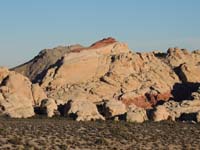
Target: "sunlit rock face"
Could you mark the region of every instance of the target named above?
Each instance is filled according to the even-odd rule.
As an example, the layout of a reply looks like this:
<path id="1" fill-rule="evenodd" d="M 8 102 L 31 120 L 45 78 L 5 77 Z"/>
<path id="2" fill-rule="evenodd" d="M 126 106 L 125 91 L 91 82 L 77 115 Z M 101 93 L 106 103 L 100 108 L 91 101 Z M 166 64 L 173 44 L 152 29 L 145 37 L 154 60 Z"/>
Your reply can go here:
<path id="1" fill-rule="evenodd" d="M 0 76 L 2 76 L 2 74 L 7 74 L 1 83 L 0 88 L 0 114 L 3 115 L 9 116 L 13 118 L 25 118 L 34 116 L 34 108 L 33 110 L 34 100 L 32 94 L 31 88 L 31 84 L 32 84 L 28 78 L 18 73 L 12 71 L 8 71 L 6 68 L 5 72 L 1 72 L 1 74 Z"/>
<path id="2" fill-rule="evenodd" d="M 105 100 L 113 100 L 120 101 L 127 106 L 134 104 L 135 105 L 146 109 L 154 107 L 159 101 L 167 101 L 174 98 L 174 93 L 180 92 L 182 84 L 188 83 L 195 84 L 200 82 L 199 77 L 199 70 L 200 54 L 198 50 L 191 52 L 184 49 L 174 48 L 170 48 L 166 54 L 158 51 L 142 53 L 138 53 L 131 51 L 125 43 L 119 42 L 113 38 L 108 38 L 97 42 L 88 47 L 85 47 L 78 45 L 66 47 L 58 47 L 51 50 L 45 50 L 43 51 L 31 61 L 13 69 L 27 76 L 32 81 L 38 83 L 43 89 L 48 98 L 55 99 L 60 104 L 66 103 L 70 100 L 84 99 L 94 103 L 100 103 Z"/>

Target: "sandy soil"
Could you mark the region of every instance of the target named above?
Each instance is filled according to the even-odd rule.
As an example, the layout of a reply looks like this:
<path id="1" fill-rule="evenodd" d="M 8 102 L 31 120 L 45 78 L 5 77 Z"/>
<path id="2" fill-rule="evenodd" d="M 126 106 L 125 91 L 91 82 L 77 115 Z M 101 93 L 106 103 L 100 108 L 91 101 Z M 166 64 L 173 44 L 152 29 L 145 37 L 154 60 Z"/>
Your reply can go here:
<path id="1" fill-rule="evenodd" d="M 44 149 L 53 150 L 76 150 L 74 149 L 93 150 L 99 149 L 106 150 L 106 149 L 113 150 L 151 149 L 200 149 L 200 124 L 184 123 L 179 122 L 175 123 L 171 122 L 159 122 L 161 123 L 148 122 L 140 124 L 121 122 L 108 121 L 104 122 L 100 121 L 92 122 L 76 122 L 62 118 L 44 119 L 46 118 L 28 119 L 10 119 L 0 118 L 0 149 L 6 150 L 7 149 L 16 149 L 21 150 L 25 149 L 29 150 L 46 150 Z"/>

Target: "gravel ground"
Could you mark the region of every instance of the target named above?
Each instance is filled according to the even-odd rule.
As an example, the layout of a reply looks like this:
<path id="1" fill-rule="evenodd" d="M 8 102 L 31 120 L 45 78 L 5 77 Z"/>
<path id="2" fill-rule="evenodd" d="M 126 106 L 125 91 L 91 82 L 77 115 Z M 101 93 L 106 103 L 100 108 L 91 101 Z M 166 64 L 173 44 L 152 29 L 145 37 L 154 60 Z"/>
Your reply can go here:
<path id="1" fill-rule="evenodd" d="M 25 119 L 10 119 L 0 118 L 0 149 L 4 150 L 9 149 L 16 149 L 21 150 L 25 149 L 30 150 L 78 150 L 78 149 L 85 150 L 94 150 L 98 149 L 107 150 L 105 149 L 114 150 L 121 150 L 144 149 L 154 150 L 159 149 L 200 149 L 200 124 L 185 123 L 179 122 L 162 122 L 158 123 L 152 122 L 148 122 L 141 124 L 122 122 L 107 121 L 105 122 L 101 121 L 89 122 L 77 122 L 61 118 L 45 119 L 47 118 Z"/>

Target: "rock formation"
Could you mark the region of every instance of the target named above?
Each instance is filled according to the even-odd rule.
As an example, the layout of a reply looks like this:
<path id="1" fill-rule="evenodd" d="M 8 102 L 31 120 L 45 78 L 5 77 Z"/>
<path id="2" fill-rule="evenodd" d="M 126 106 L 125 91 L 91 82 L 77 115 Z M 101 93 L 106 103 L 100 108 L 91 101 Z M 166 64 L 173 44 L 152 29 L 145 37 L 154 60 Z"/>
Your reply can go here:
<path id="1" fill-rule="evenodd" d="M 39 85 L 40 84 L 32 84 L 31 88 L 34 101 L 35 106 L 40 106 L 42 100 L 47 99 L 46 93 L 44 91 Z"/>
<path id="2" fill-rule="evenodd" d="M 67 113 L 68 115 L 73 117 L 73 118 L 78 121 L 82 121 L 99 120 L 104 120 L 104 118 L 98 111 L 96 105 L 91 102 L 86 100 L 87 101 L 83 100 L 78 100 L 80 101 L 69 101 L 67 105 L 65 106 L 68 108 Z"/>
<path id="3" fill-rule="evenodd" d="M 95 43 L 89 47 L 85 48 L 79 48 L 67 51 L 62 58 L 57 60 L 57 62 L 48 68 L 45 75 L 39 79 L 41 87 L 45 90 L 49 98 L 58 99 L 63 101 L 66 103 L 67 101 L 82 98 L 88 99 L 94 102 L 100 102 L 103 100 L 111 99 L 120 100 L 127 105 L 134 104 L 139 107 L 150 108 L 155 105 L 158 101 L 163 100 L 167 101 L 172 96 L 171 91 L 175 83 L 180 82 L 178 77 L 171 67 L 169 66 L 154 55 L 154 53 L 135 53 L 131 52 L 126 44 L 118 42 L 111 38 L 109 38 Z M 26 66 L 21 66 L 16 68 L 13 70 L 26 74 L 32 81 L 32 75 L 28 75 L 26 68 L 22 72 L 20 69 Z M 40 71 L 34 76 L 40 76 Z M 38 58 L 40 55 L 35 58 Z"/>
<path id="4" fill-rule="evenodd" d="M 185 100 L 180 102 L 176 102 L 172 100 L 167 102 L 162 105 L 157 106 L 155 109 L 156 109 L 153 114 L 153 120 L 156 121 L 168 120 L 169 119 L 175 121 L 175 120 L 180 118 L 182 114 L 188 114 L 199 113 L 200 111 L 200 101 L 199 97 L 193 97 L 198 99 L 189 100 Z M 191 94 L 197 96 L 198 92 L 196 92 L 194 93 Z M 198 119 L 198 116 L 197 117 Z"/>
<path id="5" fill-rule="evenodd" d="M 60 60 L 63 56 L 65 54 L 72 50 L 79 48 L 83 48 L 82 47 L 81 45 L 74 45 L 72 46 L 61 46 L 51 49 L 45 49 L 41 51 L 38 55 L 28 62 L 25 63 L 12 69 L 13 70 L 19 72 L 24 75 L 29 77 L 29 79 L 33 82 L 37 82 L 45 75 L 47 70 L 52 66 L 54 65 L 58 65 L 59 64 L 58 60 Z"/>
<path id="6" fill-rule="evenodd" d="M 25 77 L 18 73 L 14 72 L 10 72 L 6 70 L 6 73 L 7 75 L 3 80 L 0 87 L 0 100 L 1 114 L 11 116 L 9 117 L 18 118 L 25 118 L 30 117 L 34 115 L 34 110 L 33 108 L 34 102 L 31 89 L 31 83 L 27 77 Z"/>
<path id="7" fill-rule="evenodd" d="M 41 101 L 40 110 L 40 111 L 44 112 L 48 117 L 53 117 L 56 113 L 55 112 L 57 111 L 58 107 L 54 99 L 44 99 Z"/>
<path id="8" fill-rule="evenodd" d="M 126 121 L 131 122 L 139 123 L 143 123 L 144 121 L 148 120 L 148 117 L 145 109 L 144 108 L 140 108 L 132 104 L 132 105 L 129 106 L 127 110 L 126 117 Z"/>
<path id="9" fill-rule="evenodd" d="M 124 103 L 121 102 L 123 101 L 110 100 L 106 102 L 104 102 L 104 103 L 102 107 L 103 107 L 101 111 L 106 118 L 110 118 L 125 114 L 127 111 L 127 109 Z"/>
<path id="10" fill-rule="evenodd" d="M 34 106 L 40 106 L 44 99 L 54 99 L 57 105 L 65 105 L 70 103 L 69 114 L 73 114 L 77 116 L 77 120 L 89 120 L 102 118 L 95 106 L 103 103 L 104 111 L 102 113 L 106 119 L 126 114 L 128 121 L 142 122 L 146 120 L 144 109 L 150 109 L 154 110 L 154 121 L 166 120 L 170 118 L 174 120 L 184 113 L 195 112 L 191 109 L 198 111 L 194 104 L 198 98 L 198 92 L 194 93 L 200 85 L 200 51 L 198 50 L 191 52 L 185 49 L 173 48 L 168 49 L 167 53 L 157 51 L 145 53 L 140 53 L 132 52 L 125 43 L 119 42 L 112 38 L 108 38 L 97 42 L 88 47 L 77 45 L 65 47 L 59 47 L 52 49 L 47 49 L 40 52 L 38 56 L 24 64 L 9 70 L 5 68 L 0 68 L 0 79 L 1 99 L 5 99 L 5 93 L 9 88 L 9 92 L 16 96 L 27 98 L 30 103 Z M 21 73 L 26 81 L 22 81 L 18 79 L 18 75 L 13 77 L 9 77 L 10 72 L 13 74 Z M 130 111 L 128 108 L 133 105 L 137 107 Z M 88 104 L 93 111 L 83 109 L 83 106 L 89 109 Z M 19 80 L 19 83 L 15 85 L 14 81 Z M 18 89 L 19 85 L 24 88 Z M 45 104 L 44 108 L 48 108 Z M 30 79 L 25 78 L 24 76 Z"/>

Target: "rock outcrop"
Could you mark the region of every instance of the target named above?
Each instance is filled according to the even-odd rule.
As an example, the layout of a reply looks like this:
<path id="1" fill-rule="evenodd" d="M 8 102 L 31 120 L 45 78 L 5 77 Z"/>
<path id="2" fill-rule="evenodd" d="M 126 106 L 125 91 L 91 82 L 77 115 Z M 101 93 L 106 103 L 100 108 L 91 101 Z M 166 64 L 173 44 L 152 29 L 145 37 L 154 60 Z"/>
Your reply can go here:
<path id="1" fill-rule="evenodd" d="M 196 65 L 186 64 L 182 64 L 180 67 L 180 73 L 179 75 L 184 83 L 188 83 L 186 82 L 192 83 L 190 82 L 194 83 L 198 83 L 200 80 L 200 64 Z"/>
<path id="2" fill-rule="evenodd" d="M 76 120 L 77 121 L 83 121 L 100 120 L 105 120 L 103 116 L 98 112 L 96 105 L 89 101 L 85 100 L 80 100 L 78 101 L 69 101 L 66 106 L 68 108 L 66 109 L 68 116 L 69 116 Z"/>
<path id="3" fill-rule="evenodd" d="M 169 119 L 175 120 L 185 113 L 198 113 L 199 109 L 199 96 L 198 91 L 194 93 L 200 85 L 200 51 L 198 50 L 191 52 L 185 49 L 173 48 L 168 49 L 167 54 L 157 51 L 146 53 L 136 53 L 131 51 L 125 43 L 119 42 L 112 38 L 108 38 L 97 42 L 88 47 L 84 47 L 77 45 L 66 47 L 59 47 L 52 49 L 43 50 L 40 54 L 30 61 L 13 69 L 15 73 L 5 68 L 0 68 L 0 86 L 1 94 L 0 98 L 9 102 L 13 99 L 19 103 L 25 103 L 25 109 L 28 102 L 28 108 L 41 105 L 49 111 L 49 116 L 53 116 L 57 105 L 69 105 L 68 115 L 76 116 L 76 120 L 89 120 L 104 119 L 102 113 L 106 119 L 126 114 L 127 120 L 133 122 L 142 122 L 146 120 L 146 109 L 154 109 L 153 120 L 158 121 Z M 95 105 L 104 103 L 104 112 L 99 113 Z M 129 106 L 136 106 L 136 109 L 128 110 Z M 45 101 L 45 99 L 53 99 L 56 101 Z M 5 105 L 7 111 L 10 106 Z M 2 104 L 2 113 L 5 107 Z M 21 75 L 17 74 L 16 72 L 23 74 Z"/>
<path id="4" fill-rule="evenodd" d="M 31 88 L 34 101 L 34 105 L 36 106 L 40 106 L 42 100 L 47 99 L 46 93 L 44 91 L 39 85 L 40 84 L 32 84 Z"/>
<path id="5" fill-rule="evenodd" d="M 200 112 L 200 99 L 195 99 L 193 100 L 185 100 L 181 102 L 170 101 L 156 107 L 154 112 L 153 115 L 153 120 L 156 121 L 169 120 L 167 119 L 171 120 L 176 121 L 174 120 L 180 119 L 181 115 L 185 114 L 189 114 L 198 113 Z"/>
<path id="6" fill-rule="evenodd" d="M 39 82 L 43 77 L 46 73 L 46 72 L 51 66 L 55 65 L 59 65 L 59 61 L 63 56 L 65 54 L 75 49 L 79 49 L 83 47 L 80 45 L 74 45 L 72 46 L 61 46 L 51 49 L 45 49 L 41 51 L 38 55 L 28 62 L 25 63 L 21 65 L 11 69 L 12 70 L 18 72 L 19 72 L 25 76 L 29 77 L 29 79 L 33 82 Z"/>
<path id="7" fill-rule="evenodd" d="M 167 120 L 170 118 L 170 114 L 166 107 L 161 105 L 159 106 L 157 106 L 156 109 L 153 114 L 153 117 L 152 117 L 154 121 L 158 121 Z"/>
<path id="8" fill-rule="evenodd" d="M 104 103 L 102 107 L 103 107 L 102 110 L 103 115 L 107 118 L 110 118 L 119 116 L 125 114 L 127 112 L 127 108 L 126 108 L 125 104 L 120 101 L 114 100 L 110 100 L 106 102 L 104 102 Z"/>
<path id="9" fill-rule="evenodd" d="M 130 107 L 127 112 L 126 117 L 126 121 L 131 122 L 139 123 L 143 123 L 144 121 L 148 120 L 147 113 L 146 115 L 146 110 L 143 108 L 134 107 Z"/>
<path id="10" fill-rule="evenodd" d="M 65 103 L 70 100 L 85 98 L 94 102 L 100 102 L 104 100 L 112 100 L 110 99 L 121 100 L 126 106 L 133 104 L 137 105 L 138 107 L 149 108 L 157 104 L 158 101 L 166 101 L 172 97 L 171 93 L 174 84 L 180 81 L 173 69 L 160 59 L 156 57 L 154 53 L 135 53 L 131 52 L 126 44 L 119 42 L 112 38 L 108 38 L 93 44 L 89 47 L 83 48 L 72 49 L 63 54 L 63 57 L 59 58 L 56 63 L 46 67 L 46 74 L 41 77 L 41 71 L 37 71 L 34 76 L 40 76 L 40 84 L 47 94 L 47 97 L 57 100 L 58 99 Z M 23 73 L 23 66 L 15 68 L 16 71 Z M 32 75 L 26 75 L 33 81 Z M 37 58 L 42 55 L 40 54 Z"/>
<path id="11" fill-rule="evenodd" d="M 196 50 L 191 52 L 186 49 L 173 48 L 169 48 L 167 52 L 166 60 L 165 60 L 168 64 L 174 68 L 179 67 L 180 65 L 185 63 L 190 64 L 197 65 L 195 64 L 199 63 L 200 57 L 200 50 Z"/>
<path id="12" fill-rule="evenodd" d="M 7 75 L 3 80 L 0 87 L 0 100 L 1 112 L 3 115 L 7 115 L 14 118 L 25 118 L 30 117 L 34 115 L 34 110 L 33 108 L 34 102 L 31 89 L 31 83 L 27 77 L 25 77 L 18 73 L 14 72 L 10 72 L 6 70 L 6 73 Z"/>
<path id="13" fill-rule="evenodd" d="M 0 67 L 0 85 L 3 80 L 3 78 L 4 80 L 6 76 L 7 77 L 9 73 L 9 72 L 8 68 L 2 67 Z"/>
<path id="14" fill-rule="evenodd" d="M 55 115 L 58 108 L 58 107 L 54 99 L 45 99 L 41 101 L 40 110 L 41 111 L 45 113 L 48 117 L 53 117 Z"/>

